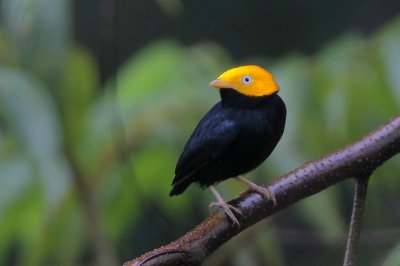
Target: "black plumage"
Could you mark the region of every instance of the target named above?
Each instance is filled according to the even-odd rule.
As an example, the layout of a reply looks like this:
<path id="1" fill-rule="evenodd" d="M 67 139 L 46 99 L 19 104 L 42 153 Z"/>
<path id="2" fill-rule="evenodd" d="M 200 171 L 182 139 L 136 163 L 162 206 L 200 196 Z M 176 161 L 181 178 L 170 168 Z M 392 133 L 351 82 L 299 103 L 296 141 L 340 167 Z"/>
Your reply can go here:
<path id="1" fill-rule="evenodd" d="M 246 173 L 260 165 L 272 152 L 283 134 L 286 117 L 286 107 L 281 98 L 275 93 L 270 95 L 259 97 L 246 96 L 232 89 L 220 89 L 221 101 L 214 105 L 199 123 L 188 141 L 180 157 L 175 170 L 175 177 L 172 183 L 173 187 L 169 196 L 182 194 L 192 182 L 197 182 L 204 188 L 229 178 Z"/>

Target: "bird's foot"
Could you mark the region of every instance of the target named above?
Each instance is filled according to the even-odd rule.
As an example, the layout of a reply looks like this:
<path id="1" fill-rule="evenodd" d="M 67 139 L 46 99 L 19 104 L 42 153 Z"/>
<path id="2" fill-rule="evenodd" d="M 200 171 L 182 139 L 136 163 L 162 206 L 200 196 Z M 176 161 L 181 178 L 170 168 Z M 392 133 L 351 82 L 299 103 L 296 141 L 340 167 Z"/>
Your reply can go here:
<path id="1" fill-rule="evenodd" d="M 208 205 L 211 211 L 216 209 L 220 209 L 221 210 L 225 213 L 235 226 L 240 227 L 240 224 L 233 212 L 238 213 L 236 214 L 242 215 L 242 212 L 237 208 L 225 202 L 214 202 Z"/>
<path id="2" fill-rule="evenodd" d="M 237 214 L 242 215 L 241 211 L 235 207 L 225 202 L 225 201 L 222 197 L 218 192 L 215 187 L 215 185 L 211 185 L 210 188 L 210 189 L 218 201 L 209 205 L 210 208 L 213 208 L 218 207 L 218 208 L 223 210 L 224 212 L 233 223 L 234 226 L 240 227 L 240 224 L 236 217 L 233 213 L 232 210 L 236 212 Z"/>
<path id="3" fill-rule="evenodd" d="M 263 197 L 267 199 L 272 200 L 273 204 L 274 207 L 277 203 L 275 196 L 275 194 L 267 188 L 264 187 L 256 184 L 248 180 L 241 176 L 239 176 L 235 178 L 240 182 L 244 183 L 245 184 L 249 187 L 248 190 L 244 191 L 245 192 L 240 193 L 240 197 L 241 196 L 250 192 L 255 192 L 259 194 Z"/>

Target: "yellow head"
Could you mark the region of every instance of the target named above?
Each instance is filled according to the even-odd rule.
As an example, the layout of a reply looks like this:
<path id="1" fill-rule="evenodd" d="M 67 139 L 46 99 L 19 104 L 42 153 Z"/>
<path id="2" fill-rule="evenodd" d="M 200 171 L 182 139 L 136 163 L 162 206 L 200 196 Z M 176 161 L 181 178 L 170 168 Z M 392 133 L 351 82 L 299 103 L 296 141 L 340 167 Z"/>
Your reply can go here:
<path id="1" fill-rule="evenodd" d="M 273 94 L 279 91 L 279 88 L 272 75 L 272 74 L 260 67 L 255 65 L 247 65 L 238 67 L 228 70 L 223 73 L 215 80 L 210 83 L 210 86 L 221 89 L 233 89 L 244 95 L 255 97 L 260 96 L 265 96 Z"/>

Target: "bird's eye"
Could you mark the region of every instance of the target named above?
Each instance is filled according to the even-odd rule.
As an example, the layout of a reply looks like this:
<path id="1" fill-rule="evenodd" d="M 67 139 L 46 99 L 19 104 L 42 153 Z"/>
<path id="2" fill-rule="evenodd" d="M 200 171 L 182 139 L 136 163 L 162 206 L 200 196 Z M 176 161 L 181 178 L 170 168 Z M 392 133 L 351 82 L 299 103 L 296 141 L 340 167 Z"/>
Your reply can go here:
<path id="1" fill-rule="evenodd" d="M 246 76 L 243 77 L 242 82 L 245 84 L 250 84 L 252 81 L 251 77 L 246 75 Z"/>

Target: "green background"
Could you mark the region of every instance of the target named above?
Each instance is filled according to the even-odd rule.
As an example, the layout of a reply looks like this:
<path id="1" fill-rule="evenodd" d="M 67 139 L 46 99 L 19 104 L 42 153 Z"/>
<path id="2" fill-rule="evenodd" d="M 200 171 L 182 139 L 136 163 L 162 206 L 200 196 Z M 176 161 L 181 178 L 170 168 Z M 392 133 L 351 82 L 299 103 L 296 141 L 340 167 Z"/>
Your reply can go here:
<path id="1" fill-rule="evenodd" d="M 266 183 L 307 162 L 318 158 L 358 139 L 400 112 L 400 25 L 399 8 L 390 1 L 380 10 L 370 1 L 363 5 L 357 1 L 336 8 L 324 1 L 307 1 L 305 5 L 273 2 L 265 6 L 259 1 L 229 5 L 225 0 L 220 3 L 171 0 L 147 1 L 157 12 L 145 5 L 133 15 L 126 11 L 133 6 L 123 1 L 107 12 L 114 15 L 110 43 L 102 44 L 107 18 L 99 7 L 108 1 L 26 0 L 2 0 L 1 4 L 0 45 L 0 265 L 117 265 L 178 238 L 209 215 L 208 204 L 215 200 L 210 192 L 193 185 L 180 197 L 168 198 L 176 161 L 187 139 L 199 120 L 219 98 L 218 92 L 207 85 L 223 71 L 236 65 L 257 64 L 270 70 L 275 76 L 288 109 L 287 126 L 282 140 L 270 158 L 256 170 L 247 175 L 253 182 Z M 206 260 L 204 265 L 341 265 L 352 202 L 354 182 L 349 180 L 306 199 L 254 226 L 228 242 Z M 360 265 L 400 265 L 400 159 L 397 155 L 378 169 L 371 178 L 358 260 Z M 230 179 L 217 187 L 225 199 L 235 198 L 245 187 Z"/>

